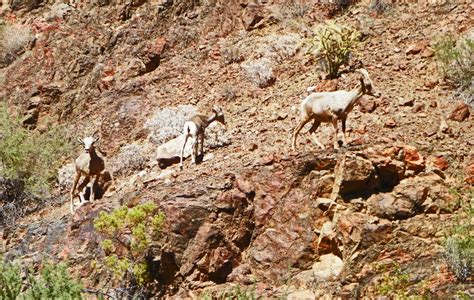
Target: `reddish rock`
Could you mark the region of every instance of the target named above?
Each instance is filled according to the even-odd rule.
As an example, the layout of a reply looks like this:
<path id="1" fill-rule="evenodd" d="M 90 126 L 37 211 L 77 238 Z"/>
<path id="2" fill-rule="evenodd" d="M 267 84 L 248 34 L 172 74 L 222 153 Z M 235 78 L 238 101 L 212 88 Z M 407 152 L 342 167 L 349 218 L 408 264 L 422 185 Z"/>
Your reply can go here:
<path id="1" fill-rule="evenodd" d="M 377 106 L 376 102 L 372 99 L 366 97 L 362 97 L 359 101 L 359 105 L 362 112 L 366 113 L 370 113 L 374 111 L 377 107 Z"/>
<path id="2" fill-rule="evenodd" d="M 411 111 L 415 113 L 421 112 L 424 109 L 425 105 L 426 104 L 420 103 L 416 103 L 418 104 L 414 105 Z"/>
<path id="3" fill-rule="evenodd" d="M 346 158 L 340 192 L 341 194 L 358 193 L 362 193 L 367 192 L 374 188 L 376 184 L 375 181 L 375 170 L 372 163 L 368 160 L 357 156 L 355 157 L 350 157 Z"/>
<path id="4" fill-rule="evenodd" d="M 432 48 L 428 47 L 426 47 L 421 53 L 421 57 L 426 58 L 428 58 L 434 56 L 434 50 Z"/>
<path id="5" fill-rule="evenodd" d="M 247 31 L 254 29 L 254 26 L 264 19 L 264 14 L 263 9 L 261 6 L 255 5 L 248 5 L 245 11 L 242 19 L 244 26 Z"/>
<path id="6" fill-rule="evenodd" d="M 149 47 L 149 50 L 148 50 L 150 54 L 158 55 L 162 55 L 167 44 L 166 39 L 161 37 L 158 37 L 153 41 Z"/>
<path id="7" fill-rule="evenodd" d="M 474 186 L 474 161 L 471 160 L 471 162 L 465 169 L 465 178 L 464 180 L 466 183 Z"/>
<path id="8" fill-rule="evenodd" d="M 390 118 L 390 119 L 386 121 L 384 126 L 388 128 L 395 128 L 397 125 L 397 121 L 392 118 Z"/>
<path id="9" fill-rule="evenodd" d="M 467 119 L 470 115 L 469 107 L 466 103 L 462 102 L 459 102 L 455 108 L 453 109 L 449 115 L 449 119 L 456 121 L 461 122 Z"/>
<path id="10" fill-rule="evenodd" d="M 428 159 L 429 164 L 433 165 L 434 167 L 443 171 L 447 169 L 449 166 L 449 165 L 445 157 L 441 156 L 430 156 Z"/>
<path id="11" fill-rule="evenodd" d="M 245 179 L 241 176 L 238 176 L 236 179 L 235 184 L 236 182 L 236 187 L 242 192 L 247 195 L 254 194 L 255 192 L 255 186 L 249 181 Z"/>
<path id="12" fill-rule="evenodd" d="M 408 170 L 412 170 L 418 173 L 419 172 L 423 171 L 425 168 L 425 162 L 423 157 L 421 156 L 416 148 L 412 146 L 405 145 L 404 147 L 403 145 L 403 159 L 405 163 Z"/>
<path id="13" fill-rule="evenodd" d="M 333 79 L 331 80 L 327 79 L 319 82 L 315 87 L 314 91 L 317 92 L 329 92 L 336 91 L 338 88 L 339 79 Z"/>
<path id="14" fill-rule="evenodd" d="M 379 242 L 390 239 L 392 228 L 392 224 L 390 221 L 367 215 L 363 213 L 354 212 L 346 212 L 341 214 L 338 223 L 338 234 L 342 237 L 344 245 L 355 245 L 359 243 L 362 249 L 370 247 Z"/>
<path id="15" fill-rule="evenodd" d="M 398 105 L 401 106 L 413 106 L 415 101 L 413 100 L 415 99 L 409 98 L 400 98 L 398 102 Z"/>
<path id="16" fill-rule="evenodd" d="M 425 49 L 427 45 L 426 42 L 420 41 L 422 42 L 417 42 L 410 45 L 408 47 L 405 51 L 406 54 L 408 55 L 412 55 L 417 54 L 424 50 Z"/>
<path id="17" fill-rule="evenodd" d="M 426 199 L 428 194 L 428 188 L 424 186 L 421 186 L 411 178 L 401 180 L 400 184 L 396 186 L 393 192 L 376 194 L 370 197 L 367 201 L 371 213 L 379 217 L 393 220 L 394 219 L 404 219 L 415 215 L 420 212 L 420 208 L 422 204 Z"/>

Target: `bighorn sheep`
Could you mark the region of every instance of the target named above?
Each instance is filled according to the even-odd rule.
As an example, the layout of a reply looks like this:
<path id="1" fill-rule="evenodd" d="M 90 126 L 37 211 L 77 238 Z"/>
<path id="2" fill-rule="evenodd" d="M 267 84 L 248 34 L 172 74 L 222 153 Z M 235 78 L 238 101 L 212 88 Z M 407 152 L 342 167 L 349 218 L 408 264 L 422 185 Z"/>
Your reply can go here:
<path id="1" fill-rule="evenodd" d="M 321 123 L 332 123 L 334 128 L 334 148 L 339 149 L 337 138 L 337 121 L 341 120 L 342 124 L 343 138 L 343 145 L 346 145 L 346 120 L 349 112 L 351 111 L 362 95 L 367 94 L 376 97 L 380 97 L 381 93 L 373 91 L 372 82 L 369 77 L 367 70 L 363 69 L 355 70 L 362 75 L 360 79 L 360 85 L 349 92 L 343 90 L 331 92 L 313 92 L 302 101 L 300 109 L 300 122 L 294 130 L 292 138 L 292 150 L 296 151 L 296 140 L 298 134 L 305 124 L 312 120 L 315 120 L 309 131 L 314 138 L 314 142 L 324 150 L 325 147 L 318 139 L 314 133 Z M 311 92 L 315 89 L 310 87 L 307 91 Z"/>
<path id="2" fill-rule="evenodd" d="M 225 121 L 223 109 L 219 107 L 215 107 L 212 109 L 213 113 L 209 117 L 199 114 L 195 115 L 185 122 L 183 130 L 184 138 L 184 142 L 181 150 L 180 161 L 180 169 L 183 169 L 183 159 L 184 151 L 188 138 L 192 136 L 192 163 L 196 163 L 197 158 L 198 154 L 198 143 L 200 146 L 200 152 L 202 156 L 204 154 L 203 150 L 204 140 L 204 131 L 212 122 L 217 121 L 225 125 Z"/>
<path id="3" fill-rule="evenodd" d="M 81 203 L 86 201 L 84 196 L 85 188 L 89 183 L 90 189 L 90 201 L 94 201 L 95 195 L 94 186 L 98 180 L 101 173 L 105 167 L 104 160 L 96 153 L 94 144 L 100 139 L 94 135 L 92 136 L 88 136 L 83 139 L 77 138 L 78 142 L 83 145 L 85 152 L 80 155 L 75 161 L 75 175 L 71 192 L 71 212 L 74 213 L 74 198 L 79 195 Z M 76 193 L 76 186 L 82 174 L 86 177 L 80 185 L 78 189 L 80 193 Z"/>

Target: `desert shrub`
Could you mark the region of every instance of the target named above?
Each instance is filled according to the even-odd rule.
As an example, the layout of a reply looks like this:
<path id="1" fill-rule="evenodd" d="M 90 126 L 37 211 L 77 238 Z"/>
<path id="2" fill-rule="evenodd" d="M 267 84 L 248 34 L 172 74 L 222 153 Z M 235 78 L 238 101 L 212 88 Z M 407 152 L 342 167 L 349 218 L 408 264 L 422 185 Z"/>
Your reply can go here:
<path id="1" fill-rule="evenodd" d="M 311 10 L 312 5 L 309 1 L 305 0 L 291 0 L 289 1 L 285 1 L 282 5 L 281 11 L 283 16 L 288 18 L 294 18 L 303 17 L 307 12 Z"/>
<path id="2" fill-rule="evenodd" d="M 472 277 L 474 273 L 474 226 L 468 221 L 474 219 L 474 189 L 471 188 L 466 191 L 462 190 L 454 189 L 453 193 L 455 196 L 460 198 L 460 208 L 453 217 L 456 222 L 453 226 L 448 227 L 445 234 L 446 238 L 444 242 L 444 254 L 443 256 L 449 268 L 455 275 L 458 280 L 465 281 Z"/>
<path id="3" fill-rule="evenodd" d="M 384 275 L 381 281 L 377 287 L 377 292 L 382 295 L 387 295 L 393 296 L 397 299 L 407 297 L 406 290 L 409 284 L 409 274 L 405 273 L 401 271 L 397 268 L 396 270 Z"/>
<path id="4" fill-rule="evenodd" d="M 0 176 L 7 179 L 16 180 L 24 183 L 25 191 L 39 197 L 46 197 L 49 193 L 53 183 L 56 178 L 57 170 L 62 163 L 61 159 L 72 151 L 72 144 L 66 136 L 66 132 L 62 126 L 52 126 L 48 128 L 42 133 L 35 131 L 29 131 L 23 128 L 19 119 L 9 115 L 5 105 L 0 104 Z"/>
<path id="5" fill-rule="evenodd" d="M 148 137 L 150 141 L 156 144 L 161 144 L 182 134 L 183 126 L 187 119 L 188 119 L 197 112 L 196 107 L 192 105 L 179 105 L 176 107 L 169 107 L 158 110 L 145 124 L 144 127 L 150 131 Z"/>
<path id="6" fill-rule="evenodd" d="M 224 85 L 221 91 L 221 97 L 229 101 L 232 100 L 234 100 L 237 96 L 237 90 L 233 85 L 227 84 L 228 85 Z"/>
<path id="7" fill-rule="evenodd" d="M 13 263 L 6 263 L 0 257 L 0 299 L 13 300 L 31 300 L 54 299 L 82 299 L 82 288 L 81 284 L 72 279 L 69 274 L 67 267 L 63 264 L 46 264 L 40 272 L 35 276 L 32 271 L 24 281 L 20 266 Z"/>
<path id="8" fill-rule="evenodd" d="M 232 43 L 227 43 L 222 46 L 221 52 L 221 58 L 223 63 L 227 65 L 230 64 L 234 63 L 238 63 L 244 60 L 244 57 L 241 50 L 240 46 L 236 44 Z"/>
<path id="9" fill-rule="evenodd" d="M 377 14 L 382 14 L 391 8 L 391 3 L 390 3 L 386 0 L 371 0 L 370 4 L 369 5 L 369 9 Z"/>
<path id="10" fill-rule="evenodd" d="M 33 36 L 30 30 L 26 26 L 18 24 L 14 24 L 12 25 L 5 25 L 0 28 L 0 64 L 8 64 L 14 61 L 21 53 L 25 51 L 25 48 L 30 41 L 32 40 Z"/>
<path id="11" fill-rule="evenodd" d="M 255 52 L 261 57 L 267 58 L 280 63 L 291 57 L 295 55 L 298 50 L 300 46 L 301 38 L 298 34 L 291 34 L 282 35 L 278 34 L 273 34 L 266 36 L 259 46 Z"/>
<path id="12" fill-rule="evenodd" d="M 256 86 L 263 88 L 271 85 L 275 80 L 275 78 L 273 74 L 273 70 L 271 64 L 271 60 L 265 57 L 258 59 L 243 63 L 242 66 L 249 80 Z"/>
<path id="13" fill-rule="evenodd" d="M 4 263 L 3 259 L 4 258 L 0 257 L 0 299 L 17 299 L 17 298 L 21 291 L 22 285 L 21 272 L 20 267 L 15 264 L 8 263 Z"/>
<path id="14" fill-rule="evenodd" d="M 359 34 L 357 31 L 346 25 L 340 25 L 327 22 L 327 23 L 317 28 L 314 37 L 310 39 L 310 45 L 309 52 L 315 51 L 316 56 L 321 62 L 329 78 L 333 78 L 337 77 L 339 69 L 342 65 L 348 63 L 352 54 L 357 50 L 359 42 Z"/>
<path id="15" fill-rule="evenodd" d="M 469 278 L 473 275 L 474 267 L 474 236 L 470 235 L 464 236 L 452 236 L 448 237 L 445 243 L 444 252 L 444 256 L 449 268 L 455 275 L 458 280 L 463 281 Z"/>
<path id="16" fill-rule="evenodd" d="M 157 207 L 154 203 L 148 202 L 131 208 L 125 206 L 115 209 L 112 213 L 100 212 L 98 216 L 94 221 L 94 228 L 106 238 L 101 242 L 101 246 L 105 254 L 105 265 L 111 272 L 115 280 L 123 284 L 125 281 L 128 285 L 137 286 L 144 286 L 148 281 L 149 275 L 148 271 L 149 267 L 145 258 L 149 250 L 152 246 L 152 240 L 158 237 L 161 231 L 164 221 L 164 214 L 158 211 Z"/>
<path id="17" fill-rule="evenodd" d="M 121 146 L 119 153 L 113 158 L 111 163 L 112 167 L 112 171 L 114 175 L 125 175 L 133 171 L 139 170 L 143 169 L 146 163 L 147 158 L 141 146 L 134 144 L 128 144 L 122 147 Z"/>
<path id="18" fill-rule="evenodd" d="M 466 103 L 474 105 L 474 39 L 472 35 L 462 38 L 458 38 L 452 35 L 446 35 L 442 37 L 436 42 L 434 46 L 436 57 L 438 58 L 440 70 L 448 81 L 451 84 L 458 89 L 458 95 L 463 97 Z"/>
<path id="19" fill-rule="evenodd" d="M 199 299 L 206 300 L 216 299 L 221 300 L 227 299 L 246 300 L 254 300 L 258 298 L 255 294 L 255 287 L 246 288 L 248 287 L 243 287 L 239 285 L 234 286 L 230 287 L 223 291 L 216 293 L 205 292 L 199 296 Z"/>

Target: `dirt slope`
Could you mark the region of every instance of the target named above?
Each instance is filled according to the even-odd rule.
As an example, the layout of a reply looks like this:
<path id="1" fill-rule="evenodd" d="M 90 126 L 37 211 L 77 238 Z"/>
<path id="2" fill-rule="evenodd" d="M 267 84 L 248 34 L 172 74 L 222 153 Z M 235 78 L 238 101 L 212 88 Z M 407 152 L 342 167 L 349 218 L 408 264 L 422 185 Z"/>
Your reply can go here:
<path id="1" fill-rule="evenodd" d="M 134 142 L 141 146 L 147 161 L 141 169 L 115 175 L 113 186 L 99 201 L 82 207 L 72 217 L 69 213 L 67 188 L 58 188 L 58 199 L 65 204 L 27 216 L 12 228 L 2 228 L 4 257 L 36 263 L 48 258 L 68 261 L 74 275 L 91 288 L 108 289 L 110 274 L 103 268 L 94 268 L 92 263 L 105 255 L 99 246 L 102 237 L 95 232 L 91 222 L 98 212 L 125 204 L 131 206 L 153 200 L 166 213 L 165 236 L 155 243 L 166 246 L 153 252 L 153 283 L 148 296 L 190 297 L 205 291 L 217 294 L 234 284 L 253 287 L 258 295 L 269 297 L 374 297 L 381 294 L 380 285 L 404 290 L 405 295 L 425 295 L 429 297 L 451 297 L 460 291 L 472 293 L 472 283 L 458 283 L 442 261 L 443 225 L 457 222 L 460 203 L 466 200 L 472 187 L 464 185 L 465 168 L 473 163 L 474 124 L 472 115 L 460 123 L 446 117 L 458 105 L 451 97 L 452 91 L 438 72 L 432 46 L 438 36 L 447 32 L 465 34 L 473 30 L 473 4 L 396 4 L 382 14 L 376 14 L 364 0 L 333 17 L 333 21 L 350 24 L 364 35 L 358 57 L 383 97 L 376 99 L 364 97 L 363 105 L 354 109 L 348 118 L 349 147 L 335 152 L 331 147 L 332 128 L 326 124 L 318 128 L 319 139 L 330 148 L 324 151 L 315 148 L 304 129 L 299 138 L 298 153 L 290 152 L 290 136 L 298 121 L 298 108 L 308 86 L 319 84 L 319 88 L 336 84 L 338 89 L 351 89 L 359 80 L 354 72 L 346 72 L 334 82 L 322 81 L 320 66 L 306 52 L 304 41 L 310 35 L 312 26 L 330 17 L 330 7 L 310 1 L 277 2 L 173 1 L 132 1 L 132 5 L 97 5 L 81 3 L 58 16 L 56 7 L 46 2 L 34 9 L 2 12 L 7 22 L 22 22 L 37 35 L 31 48 L 2 70 L 1 98 L 20 113 L 25 113 L 33 101 L 39 100 L 37 130 L 45 128 L 48 122 L 65 124 L 74 135 L 83 135 L 98 129 L 110 168 L 115 168 L 121 147 Z M 198 166 L 188 164 L 182 172 L 175 164 L 162 171 L 156 161 L 154 144 L 145 125 L 158 109 L 192 103 L 205 112 L 216 103 L 226 111 L 228 145 L 206 150 L 212 155 Z M 256 87 L 246 74 L 245 65 L 262 58 L 270 59 L 276 81 L 267 87 Z M 344 261 L 344 269 L 334 278 L 320 278 L 312 271 L 323 254 L 333 254 Z M 339 189 L 336 212 L 320 199 L 329 198 L 334 187 Z M 398 286 L 389 280 L 397 272 L 409 275 L 408 284 Z M 319 229 L 328 221 L 334 227 L 326 237 Z M 459 200 L 451 192 L 452 188 L 459 191 Z"/>

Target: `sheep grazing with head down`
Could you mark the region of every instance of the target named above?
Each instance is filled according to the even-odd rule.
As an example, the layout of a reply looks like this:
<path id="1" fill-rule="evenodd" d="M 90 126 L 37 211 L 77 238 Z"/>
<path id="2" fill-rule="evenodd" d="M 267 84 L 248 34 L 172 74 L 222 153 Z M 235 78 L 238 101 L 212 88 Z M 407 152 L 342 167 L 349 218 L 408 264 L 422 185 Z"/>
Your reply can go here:
<path id="1" fill-rule="evenodd" d="M 82 139 L 78 138 L 78 142 L 84 147 L 84 151 L 75 161 L 75 175 L 71 192 L 71 212 L 74 213 L 74 198 L 79 196 L 81 204 L 86 202 L 84 194 L 85 194 L 85 188 L 89 183 L 90 189 L 90 201 L 95 201 L 95 196 L 94 185 L 97 183 L 102 172 L 105 168 L 104 160 L 98 155 L 95 149 L 95 143 L 100 139 L 94 135 L 92 136 L 88 136 Z M 79 180 L 82 175 L 86 176 L 84 180 L 78 187 L 78 193 L 75 191 Z"/>
<path id="2" fill-rule="evenodd" d="M 316 137 L 315 132 L 321 123 L 332 123 L 334 128 L 334 149 L 340 148 L 337 141 L 337 122 L 341 119 L 343 135 L 343 145 L 346 145 L 346 122 L 348 114 L 352 111 L 353 107 L 364 94 L 371 95 L 375 97 L 380 97 L 382 93 L 376 92 L 373 88 L 373 84 L 366 69 L 359 69 L 355 71 L 361 74 L 359 86 L 350 91 L 341 90 L 332 92 L 314 92 L 314 87 L 307 88 L 307 92 L 313 92 L 302 101 L 300 109 L 300 122 L 294 130 L 292 138 L 292 150 L 296 151 L 296 142 L 298 134 L 305 124 L 313 120 L 314 122 L 312 126 L 309 130 L 310 134 L 314 135 L 314 142 L 323 149 L 326 147 Z"/>

